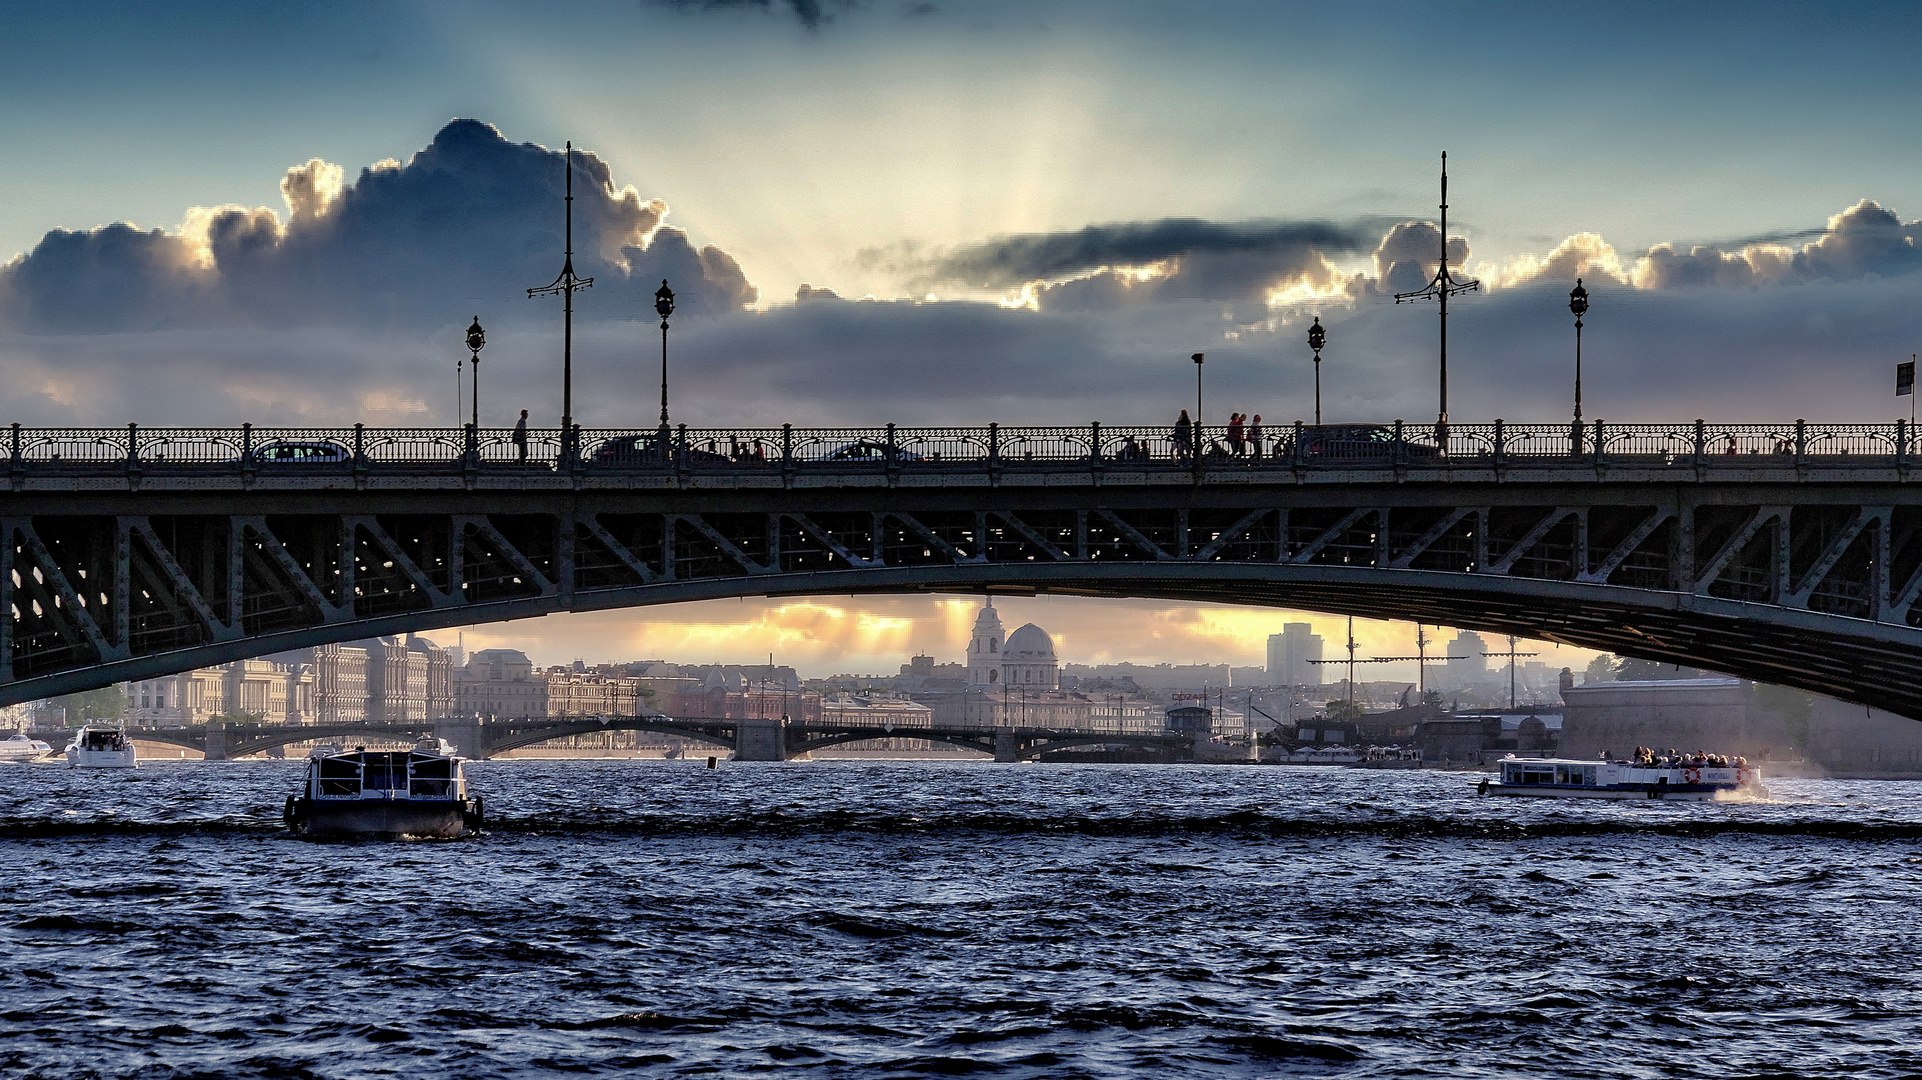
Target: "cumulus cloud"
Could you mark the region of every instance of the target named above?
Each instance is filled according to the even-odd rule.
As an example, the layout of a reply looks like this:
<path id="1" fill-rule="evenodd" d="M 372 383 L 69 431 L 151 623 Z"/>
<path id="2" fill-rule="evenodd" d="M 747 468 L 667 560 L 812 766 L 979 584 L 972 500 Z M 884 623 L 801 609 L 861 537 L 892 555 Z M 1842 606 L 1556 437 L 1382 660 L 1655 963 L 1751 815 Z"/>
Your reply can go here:
<path id="1" fill-rule="evenodd" d="M 1027 306 L 1056 311 L 1106 310 L 1129 304 L 1181 301 L 1216 301 L 1227 306 L 1234 321 L 1247 322 L 1264 317 L 1273 295 L 1292 289 L 1323 291 L 1340 288 L 1344 276 L 1333 259 L 1367 250 L 1382 226 L 1374 222 L 1338 223 L 1324 221 L 1223 223 L 1193 219 L 1165 219 L 1161 221 L 1090 226 L 1076 231 L 1005 236 L 926 257 L 908 248 L 895 260 L 878 251 L 863 252 L 862 265 L 885 265 L 912 273 L 916 287 L 947 285 L 1015 292 Z"/>
<path id="2" fill-rule="evenodd" d="M 1435 276 L 1439 267 L 1439 253 L 1442 249 L 1440 228 L 1429 221 L 1396 223 L 1381 239 L 1372 256 L 1375 273 L 1375 291 L 1386 294 L 1402 293 L 1420 290 Z M 1451 268 L 1463 265 L 1470 254 L 1467 242 L 1463 237 L 1449 237 L 1447 256 Z"/>
<path id="3" fill-rule="evenodd" d="M 457 119 L 407 162 L 384 162 L 365 169 L 348 185 L 340 168 L 316 159 L 290 169 L 282 182 L 287 217 L 267 208 L 221 207 L 191 211 L 178 231 L 140 230 L 122 223 L 84 231 L 57 230 L 0 270 L 0 328 L 48 332 L 118 331 L 219 326 L 337 325 L 434 326 L 473 297 L 508 298 L 553 279 L 562 259 L 564 154 L 535 144 L 507 142 L 491 125 Z M 754 302 L 758 294 L 735 259 L 715 246 L 696 247 L 683 231 L 662 225 L 667 206 L 614 185 L 609 166 L 590 152 L 575 152 L 574 240 L 578 273 L 595 278 L 594 304 L 605 309 L 644 316 L 661 278 L 673 280 L 682 312 L 693 315 L 728 312 Z"/>
<path id="4" fill-rule="evenodd" d="M 1922 250 L 1917 249 L 1918 222 L 1903 223 L 1897 215 L 1866 198 L 1854 206 L 1830 218 L 1826 229 L 1799 250 L 1779 242 L 1751 243 L 1731 252 L 1706 244 L 1683 251 L 1668 243 L 1655 246 L 1637 264 L 1632 275 L 1635 284 L 1646 289 L 1668 289 L 1695 286 L 1744 287 L 1825 280 L 1847 281 L 1868 276 L 1901 276 L 1922 269 Z"/>

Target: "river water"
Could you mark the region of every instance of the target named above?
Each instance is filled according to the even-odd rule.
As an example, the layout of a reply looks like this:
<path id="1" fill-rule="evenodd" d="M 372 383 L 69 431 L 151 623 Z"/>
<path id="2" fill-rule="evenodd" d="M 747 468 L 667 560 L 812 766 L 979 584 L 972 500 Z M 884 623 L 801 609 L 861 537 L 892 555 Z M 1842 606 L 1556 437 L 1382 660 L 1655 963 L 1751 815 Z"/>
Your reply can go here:
<path id="1" fill-rule="evenodd" d="M 1031 765 L 902 762 L 728 763 L 514 760 L 468 766 L 492 819 L 486 836 L 457 841 L 327 843 L 289 839 L 277 818 L 303 762 L 149 763 L 133 774 L 0 765 L 0 1075 L 39 1077 L 522 1077 L 593 1074 L 734 1076 L 778 1071 L 817 1077 L 1623 1077 L 1912 1076 L 1922 1071 L 1922 784 L 1775 780 L 1778 802 L 1739 804 L 1566 803 L 1475 799 L 1473 774 L 1275 767 Z"/>

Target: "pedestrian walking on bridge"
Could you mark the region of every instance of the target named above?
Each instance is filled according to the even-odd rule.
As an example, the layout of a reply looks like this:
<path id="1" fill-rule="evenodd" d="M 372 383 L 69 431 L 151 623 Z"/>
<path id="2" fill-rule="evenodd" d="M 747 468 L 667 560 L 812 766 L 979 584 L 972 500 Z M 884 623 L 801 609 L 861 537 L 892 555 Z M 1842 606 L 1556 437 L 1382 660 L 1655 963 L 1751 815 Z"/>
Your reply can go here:
<path id="1" fill-rule="evenodd" d="M 1182 409 L 1173 429 L 1173 442 L 1177 461 L 1189 461 L 1193 450 L 1194 428 L 1186 409 Z"/>
<path id="2" fill-rule="evenodd" d="M 512 440 L 517 452 L 517 464 L 524 466 L 528 461 L 528 410 L 523 409 L 513 431 Z"/>

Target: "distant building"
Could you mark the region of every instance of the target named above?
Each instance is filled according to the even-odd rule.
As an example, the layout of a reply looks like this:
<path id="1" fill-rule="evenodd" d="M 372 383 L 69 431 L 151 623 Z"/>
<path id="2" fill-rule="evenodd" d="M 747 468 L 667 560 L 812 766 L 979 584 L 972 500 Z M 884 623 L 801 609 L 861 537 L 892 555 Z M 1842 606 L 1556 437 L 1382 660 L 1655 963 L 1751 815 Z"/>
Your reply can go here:
<path id="1" fill-rule="evenodd" d="M 365 657 L 365 719 L 372 723 L 398 723 L 443 717 L 452 714 L 454 707 L 451 658 L 437 644 L 411 635 L 404 643 L 394 638 L 374 639 L 361 644 Z"/>
<path id="2" fill-rule="evenodd" d="M 1644 745 L 1663 753 L 1670 749 L 1738 755 L 1762 761 L 1796 757 L 1795 738 L 1781 717 L 1753 708 L 1749 684 L 1730 678 L 1612 682 L 1572 688 L 1566 693 L 1561 748 L 1564 756 L 1590 758 L 1605 750 L 1620 756 Z"/>
<path id="3" fill-rule="evenodd" d="M 620 668 L 609 666 L 588 667 L 579 660 L 569 667 L 552 667 L 541 673 L 546 683 L 548 716 L 632 716 L 641 714 L 641 678 L 624 674 Z"/>
<path id="4" fill-rule="evenodd" d="M 315 673 L 311 665 L 278 663 L 262 659 L 250 659 L 210 668 L 126 684 L 129 722 L 145 726 L 196 725 L 223 718 L 233 723 L 245 719 L 272 724 L 310 724 L 316 721 Z"/>
<path id="5" fill-rule="evenodd" d="M 1462 631 L 1451 641 L 1444 655 L 1450 657 L 1442 666 L 1442 670 L 1433 682 L 1446 689 L 1466 689 L 1478 686 L 1487 681 L 1489 673 L 1487 659 L 1483 654 L 1489 649 L 1481 636 L 1469 631 Z"/>
<path id="6" fill-rule="evenodd" d="M 990 597 L 978 615 L 967 651 L 968 682 L 977 685 L 999 685 L 1002 677 L 1001 666 L 1001 649 L 1004 638 L 1003 629 Z"/>
<path id="7" fill-rule="evenodd" d="M 367 719 L 367 655 L 364 649 L 336 643 L 316 647 L 310 651 L 316 672 L 316 693 L 318 722 L 325 724 L 361 723 Z"/>
<path id="8" fill-rule="evenodd" d="M 1314 662 L 1323 659 L 1324 639 L 1312 633 L 1312 623 L 1287 623 L 1282 634 L 1271 635 L 1268 639 L 1267 673 L 1271 684 L 1290 686 L 1313 686 L 1322 684 L 1320 665 Z"/>
<path id="9" fill-rule="evenodd" d="M 543 717 L 548 715 L 547 681 L 537 676 L 532 663 L 522 651 L 507 649 L 483 649 L 474 652 L 466 665 L 454 678 L 455 713 L 500 718 Z"/>
<path id="10" fill-rule="evenodd" d="M 1055 690 L 1058 684 L 1058 664 L 1051 636 L 1035 624 L 1029 623 L 1019 628 L 1007 639 L 1002 656 L 1001 679 L 1003 684 L 1028 690 Z"/>

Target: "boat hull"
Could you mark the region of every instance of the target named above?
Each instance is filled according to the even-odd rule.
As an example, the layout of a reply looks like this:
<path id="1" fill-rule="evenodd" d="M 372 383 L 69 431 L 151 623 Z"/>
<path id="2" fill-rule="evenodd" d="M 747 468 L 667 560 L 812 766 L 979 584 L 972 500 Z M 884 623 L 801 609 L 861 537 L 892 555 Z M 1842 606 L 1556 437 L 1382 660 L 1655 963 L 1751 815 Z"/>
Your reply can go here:
<path id="1" fill-rule="evenodd" d="M 297 836 L 339 836 L 360 835 L 398 837 L 456 838 L 469 834 L 472 815 L 462 803 L 450 801 L 364 800 L 342 801 L 300 799 L 293 804 L 289 824 Z"/>
<path id="2" fill-rule="evenodd" d="M 67 761 L 70 768 L 127 769 L 137 768 L 137 761 L 134 749 L 130 747 L 122 750 L 90 750 L 69 748 L 66 752 Z"/>
<path id="3" fill-rule="evenodd" d="M 1731 801 L 1747 798 L 1747 793 L 1740 789 L 1664 790 L 1660 787 L 1637 789 L 1560 789 L 1542 786 L 1519 786 L 1488 783 L 1481 794 L 1491 797 L 1651 801 Z"/>

